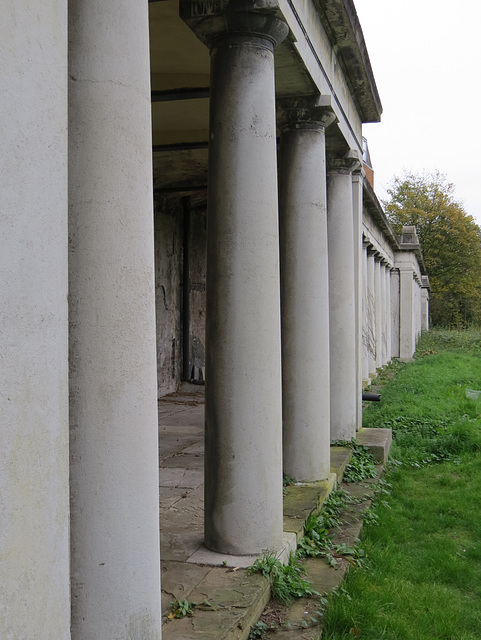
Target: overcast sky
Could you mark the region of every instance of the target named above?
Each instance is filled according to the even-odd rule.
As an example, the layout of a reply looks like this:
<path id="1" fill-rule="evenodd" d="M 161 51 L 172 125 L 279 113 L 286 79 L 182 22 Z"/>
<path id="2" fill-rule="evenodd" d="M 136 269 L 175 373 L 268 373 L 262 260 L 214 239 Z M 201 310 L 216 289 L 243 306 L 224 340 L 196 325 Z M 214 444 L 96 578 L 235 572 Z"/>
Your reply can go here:
<path id="1" fill-rule="evenodd" d="M 463 203 L 465 209 L 481 226 L 481 70 L 481 9 L 478 0 L 354 0 L 363 31 L 383 108 L 381 123 L 364 125 L 363 134 L 367 138 L 375 176 L 375 189 L 380 200 L 387 197 L 385 190 L 395 176 L 401 176 L 404 170 L 420 173 L 440 170 L 455 187 L 455 198 Z"/>

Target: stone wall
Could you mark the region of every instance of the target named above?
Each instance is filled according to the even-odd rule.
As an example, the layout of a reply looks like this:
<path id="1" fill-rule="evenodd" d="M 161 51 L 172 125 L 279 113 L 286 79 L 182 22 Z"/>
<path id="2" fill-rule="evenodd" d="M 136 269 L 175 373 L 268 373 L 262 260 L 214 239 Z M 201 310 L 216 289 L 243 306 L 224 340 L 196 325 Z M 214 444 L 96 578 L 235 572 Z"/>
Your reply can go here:
<path id="1" fill-rule="evenodd" d="M 170 196 L 155 196 L 155 253 L 158 390 L 159 397 L 176 391 L 183 379 L 202 381 L 205 367 L 205 312 L 206 212 L 205 203 L 189 208 L 190 199 Z M 184 310 L 183 298 L 184 276 L 184 242 L 188 242 L 189 270 L 188 284 L 189 288 L 189 356 L 188 375 L 184 377 L 183 366 L 184 346 L 183 342 Z M 191 217 L 187 238 L 184 233 L 185 215 Z"/>
<path id="2" fill-rule="evenodd" d="M 182 339 L 182 242 L 182 204 L 180 200 L 166 197 L 155 197 L 154 227 L 155 241 L 155 268 L 157 347 L 158 391 L 159 397 L 176 390 L 181 381 L 182 359 L 181 343 Z"/>

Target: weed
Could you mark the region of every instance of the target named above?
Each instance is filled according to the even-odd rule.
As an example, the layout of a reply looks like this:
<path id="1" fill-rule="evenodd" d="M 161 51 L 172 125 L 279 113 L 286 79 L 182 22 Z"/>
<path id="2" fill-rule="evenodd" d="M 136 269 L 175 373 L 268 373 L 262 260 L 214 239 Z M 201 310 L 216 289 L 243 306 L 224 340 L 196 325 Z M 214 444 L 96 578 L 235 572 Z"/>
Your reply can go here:
<path id="1" fill-rule="evenodd" d="M 170 620 L 176 618 L 183 618 L 186 616 L 192 616 L 194 613 L 194 608 L 196 605 L 196 603 L 190 602 L 186 599 L 180 600 L 170 601 L 171 608 L 170 613 L 166 616 Z"/>
<path id="2" fill-rule="evenodd" d="M 267 624 L 259 620 L 258 622 L 251 626 L 249 636 L 248 635 L 249 640 L 255 640 L 259 638 L 262 639 L 265 635 L 268 630 Z"/>
<path id="3" fill-rule="evenodd" d="M 332 445 L 352 448 L 352 454 L 349 462 L 344 472 L 343 480 L 347 483 L 357 483 L 365 479 L 376 478 L 377 474 L 374 457 L 365 446 L 358 443 L 354 440 L 348 441 L 344 441 L 340 440 L 331 442 Z"/>
<path id="4" fill-rule="evenodd" d="M 283 604 L 290 605 L 294 598 L 306 597 L 320 594 L 313 590 L 309 581 L 303 578 L 304 572 L 302 565 L 295 554 L 290 554 L 288 565 L 283 565 L 277 557 L 273 554 L 267 554 L 255 561 L 253 565 L 248 570 L 250 574 L 259 572 L 270 581 L 272 596 L 277 600 Z"/>
<path id="5" fill-rule="evenodd" d="M 297 482 L 296 478 L 290 477 L 289 475 L 285 474 L 283 474 L 283 485 L 284 487 L 291 486 L 297 483 Z"/>

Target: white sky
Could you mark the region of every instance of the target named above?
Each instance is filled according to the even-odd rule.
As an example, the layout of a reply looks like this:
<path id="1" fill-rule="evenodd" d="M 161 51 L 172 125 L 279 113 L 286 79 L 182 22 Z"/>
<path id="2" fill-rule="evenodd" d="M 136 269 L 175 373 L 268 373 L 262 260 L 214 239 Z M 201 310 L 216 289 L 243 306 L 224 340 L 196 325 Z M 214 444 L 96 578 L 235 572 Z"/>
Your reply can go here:
<path id="1" fill-rule="evenodd" d="M 367 138 L 375 176 L 375 189 L 379 199 L 387 199 L 385 190 L 395 175 L 400 177 L 405 169 L 417 173 L 438 170 L 447 175 L 447 180 L 455 185 L 455 199 L 463 203 L 465 210 L 481 225 L 481 9 L 481 3 L 474 0 L 354 0 L 366 43 L 383 108 L 381 123 L 363 125 L 363 135 Z"/>

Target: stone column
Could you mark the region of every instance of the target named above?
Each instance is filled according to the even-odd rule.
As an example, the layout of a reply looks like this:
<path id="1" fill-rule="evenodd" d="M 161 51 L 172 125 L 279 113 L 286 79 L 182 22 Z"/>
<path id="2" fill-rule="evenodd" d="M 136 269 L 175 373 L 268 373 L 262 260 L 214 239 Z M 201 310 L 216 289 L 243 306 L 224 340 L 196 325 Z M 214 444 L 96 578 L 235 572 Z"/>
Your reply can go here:
<path id="1" fill-rule="evenodd" d="M 356 342 L 356 383 L 357 389 L 356 393 L 357 403 L 357 429 L 362 428 L 362 336 L 362 297 L 363 283 L 361 257 L 362 245 L 362 226 L 363 204 L 363 171 L 355 171 L 352 177 L 353 185 L 353 216 L 354 248 L 355 302 Z"/>
<path id="2" fill-rule="evenodd" d="M 368 246 L 365 240 L 362 247 L 362 321 L 362 377 L 363 381 L 367 381 L 369 378 L 369 334 L 370 330 L 369 323 L 369 292 L 368 269 Z"/>
<path id="3" fill-rule="evenodd" d="M 400 280 L 400 275 L 399 268 L 394 267 L 391 271 L 391 292 L 392 328 L 392 333 L 391 344 L 392 350 L 391 355 L 396 358 L 400 358 Z"/>
<path id="4" fill-rule="evenodd" d="M 430 285 L 428 276 L 422 276 L 422 331 L 429 331 L 429 291 Z"/>
<path id="5" fill-rule="evenodd" d="M 368 349 L 368 363 L 369 375 L 372 376 L 376 373 L 376 301 L 375 274 L 375 252 L 372 247 L 368 247 L 367 254 L 367 282 L 368 286 L 367 293 L 367 311 L 368 333 L 367 337 Z"/>
<path id="6" fill-rule="evenodd" d="M 413 289 L 414 281 L 412 268 L 406 265 L 399 268 L 400 276 L 400 359 L 406 361 L 411 360 L 413 356 L 415 347 L 414 326 L 414 293 Z"/>
<path id="7" fill-rule="evenodd" d="M 282 104 L 279 173 L 279 200 L 281 264 L 281 310 L 283 405 L 283 452 L 284 472 L 300 481 L 312 481 L 326 478 L 330 472 L 329 353 L 329 315 L 325 139 L 325 128 L 336 119 L 331 108 L 289 101 Z"/>
<path id="8" fill-rule="evenodd" d="M 274 46 L 287 35 L 287 26 L 270 14 L 246 12 L 214 4 L 194 4 L 181 1 L 181 16 L 210 47 L 211 69 L 206 311 L 205 497 L 205 545 L 213 551 L 247 556 L 281 545 L 283 525 L 282 500 L 282 439 L 279 254 L 274 67 Z"/>
<path id="9" fill-rule="evenodd" d="M 421 297 L 421 283 L 417 277 L 414 284 L 415 304 L 415 315 L 416 313 L 415 322 L 416 331 L 415 340 L 416 345 L 421 334 L 422 320 Z"/>
<path id="10" fill-rule="evenodd" d="M 69 556 L 68 378 L 67 155 L 67 11 L 65 1 L 47 0 L 34 12 L 32 4 L 6 0 L 2 5 L 0 28 L 0 49 L 2 88 L 0 95 L 0 117 L 2 125 L 2 166 L 0 172 L 1 213 L 0 218 L 0 428 L 1 434 L 0 457 L 0 592 L 0 638 L 5 639 L 66 640 L 70 639 Z"/>
<path id="11" fill-rule="evenodd" d="M 355 437 L 357 428 L 357 351 L 355 277 L 355 257 L 352 186 L 352 171 L 359 168 L 359 160 L 355 152 L 349 152 L 345 158 L 330 161 L 328 177 L 328 243 L 329 265 L 330 334 L 331 438 L 349 440 Z"/>
<path id="12" fill-rule="evenodd" d="M 70 367 L 72 635 L 74 640 L 99 638 L 160 639 L 161 630 L 156 355 L 150 101 L 148 3 L 76 0 L 69 3 L 69 181 Z"/>
<path id="13" fill-rule="evenodd" d="M 386 263 L 385 259 L 381 259 L 380 266 L 380 279 L 381 301 L 381 305 L 380 309 L 381 315 L 381 366 L 384 366 L 387 362 L 387 307 L 386 300 L 387 296 L 386 291 Z"/>
<path id="14" fill-rule="evenodd" d="M 375 306 L 376 328 L 375 338 L 376 344 L 376 360 L 375 362 L 376 370 L 382 366 L 382 298 L 381 275 L 381 262 L 380 256 L 376 255 L 375 258 L 374 272 L 375 290 Z"/>
<path id="15" fill-rule="evenodd" d="M 392 314 L 391 291 L 391 272 L 392 266 L 388 264 L 386 266 L 386 326 L 386 350 L 387 348 L 386 357 L 386 362 L 389 363 L 392 358 Z"/>

